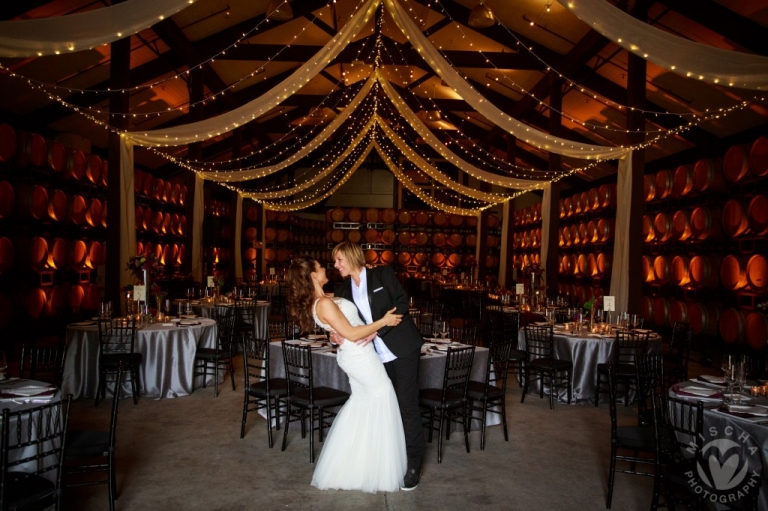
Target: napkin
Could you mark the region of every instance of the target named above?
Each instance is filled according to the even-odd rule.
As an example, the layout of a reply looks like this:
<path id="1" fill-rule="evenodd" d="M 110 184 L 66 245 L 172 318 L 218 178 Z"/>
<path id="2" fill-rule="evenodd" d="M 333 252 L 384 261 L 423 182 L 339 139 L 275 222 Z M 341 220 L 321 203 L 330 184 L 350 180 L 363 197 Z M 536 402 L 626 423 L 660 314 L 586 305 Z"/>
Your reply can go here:
<path id="1" fill-rule="evenodd" d="M 732 412 L 743 413 L 758 416 L 768 416 L 768 408 L 762 406 L 736 405 L 732 404 L 727 406 L 727 411 Z"/>
<path id="2" fill-rule="evenodd" d="M 200 325 L 201 323 L 200 321 L 182 320 L 178 322 L 179 325 L 184 326 L 189 326 Z"/>
<path id="3" fill-rule="evenodd" d="M 681 396 L 692 396 L 712 398 L 722 398 L 722 392 L 716 389 L 693 386 L 682 387 L 679 385 L 673 385 L 673 391 L 677 394 Z"/>
<path id="4" fill-rule="evenodd" d="M 719 385 L 723 385 L 726 383 L 724 377 L 709 375 L 700 375 L 698 378 L 701 380 L 711 383 Z"/>
<path id="5" fill-rule="evenodd" d="M 30 385 L 26 386 L 12 388 L 5 391 L 5 393 L 23 397 L 27 397 L 36 396 L 47 393 L 54 393 L 57 389 L 53 387 L 47 386 Z"/>

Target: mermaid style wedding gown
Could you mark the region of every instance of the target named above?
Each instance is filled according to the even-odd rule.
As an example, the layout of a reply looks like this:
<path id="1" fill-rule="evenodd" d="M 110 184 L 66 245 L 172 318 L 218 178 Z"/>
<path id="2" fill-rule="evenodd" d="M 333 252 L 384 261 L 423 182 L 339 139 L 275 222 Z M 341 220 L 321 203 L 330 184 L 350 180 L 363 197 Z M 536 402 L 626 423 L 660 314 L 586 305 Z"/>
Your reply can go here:
<path id="1" fill-rule="evenodd" d="M 381 361 L 375 351 L 373 342 L 363 347 L 346 340 L 337 350 L 337 363 L 348 375 L 351 388 L 351 397 L 341 409 L 332 424 L 319 457 L 311 484 L 319 489 L 361 490 L 370 494 L 378 491 L 393 492 L 400 489 L 407 466 L 407 461 L 403 428 L 398 402 L 391 382 Z M 341 298 L 332 298 L 352 326 L 363 325 L 354 302 Z M 325 330 L 332 331 L 331 327 L 319 321 L 316 314 L 317 299 L 313 306 L 313 316 L 316 323 Z"/>

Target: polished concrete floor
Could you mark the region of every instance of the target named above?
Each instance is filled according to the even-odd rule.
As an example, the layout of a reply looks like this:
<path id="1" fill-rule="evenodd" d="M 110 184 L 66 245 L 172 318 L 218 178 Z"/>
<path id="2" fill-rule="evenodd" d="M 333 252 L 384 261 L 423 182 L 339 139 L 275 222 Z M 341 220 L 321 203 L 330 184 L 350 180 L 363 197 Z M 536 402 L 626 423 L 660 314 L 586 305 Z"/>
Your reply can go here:
<path id="1" fill-rule="evenodd" d="M 308 462 L 308 439 L 301 439 L 298 427 L 291 427 L 286 451 L 281 451 L 282 430 L 276 436 L 276 447 L 268 449 L 266 420 L 255 414 L 249 414 L 245 439 L 239 438 L 243 397 L 241 367 L 236 372 L 237 391 L 233 391 L 227 380 L 216 399 L 210 386 L 184 398 L 156 400 L 142 398 L 136 406 L 129 398 L 120 401 L 117 450 L 118 510 L 226 510 L 235 509 L 358 510 L 452 510 L 481 509 L 508 510 L 605 510 L 610 439 L 610 422 L 608 406 L 556 404 L 550 411 L 547 400 L 528 395 L 524 404 L 520 403 L 521 391 L 512 380 L 507 397 L 509 441 L 504 441 L 501 425 L 488 428 L 485 451 L 480 450 L 480 431 L 470 432 L 471 453 L 466 453 L 462 436 L 455 433 L 444 445 L 443 463 L 437 464 L 436 441 L 428 446 L 421 483 L 415 491 L 372 494 L 347 491 L 319 491 L 309 485 L 314 466 Z M 618 474 L 612 510 L 645 510 L 650 507 L 652 478 Z M 66 490 L 64 510 L 107 510 L 106 485 Z M 94 408 L 92 401 L 78 401 L 73 406 L 71 427 L 108 427 L 110 401 Z M 632 424 L 636 420 L 635 409 L 619 407 L 620 423 Z M 701 372 L 717 372 L 706 368 Z"/>

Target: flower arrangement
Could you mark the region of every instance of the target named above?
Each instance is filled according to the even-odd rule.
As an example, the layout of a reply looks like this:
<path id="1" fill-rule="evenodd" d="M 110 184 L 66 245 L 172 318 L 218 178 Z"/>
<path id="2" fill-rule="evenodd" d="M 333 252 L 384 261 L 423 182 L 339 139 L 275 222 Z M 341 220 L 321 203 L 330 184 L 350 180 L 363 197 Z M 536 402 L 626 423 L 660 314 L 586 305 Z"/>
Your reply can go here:
<path id="1" fill-rule="evenodd" d="M 588 311 L 592 313 L 597 310 L 603 308 L 603 295 L 598 297 L 590 299 L 592 300 L 587 301 L 583 304 L 583 308 Z"/>
<path id="2" fill-rule="evenodd" d="M 138 281 L 143 281 L 143 272 L 147 271 L 149 275 L 155 279 L 163 276 L 165 272 L 164 266 L 160 262 L 158 258 L 153 254 L 133 256 L 129 258 L 126 269 L 130 271 Z"/>
<path id="3" fill-rule="evenodd" d="M 543 274 L 545 270 L 537 263 L 530 263 L 522 268 L 522 275 L 534 275 L 539 276 Z"/>

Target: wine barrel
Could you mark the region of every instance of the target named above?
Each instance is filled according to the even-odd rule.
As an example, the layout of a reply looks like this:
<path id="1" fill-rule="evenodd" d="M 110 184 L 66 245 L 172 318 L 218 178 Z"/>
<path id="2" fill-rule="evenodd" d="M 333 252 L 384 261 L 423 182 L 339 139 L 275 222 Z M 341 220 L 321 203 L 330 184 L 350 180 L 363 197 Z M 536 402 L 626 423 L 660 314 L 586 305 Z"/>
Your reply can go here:
<path id="1" fill-rule="evenodd" d="M 566 275 L 571 275 L 573 272 L 573 268 L 571 263 L 571 259 L 569 255 L 564 255 L 560 258 L 560 262 L 559 266 L 561 274 Z"/>
<path id="2" fill-rule="evenodd" d="M 60 142 L 54 141 L 49 144 L 48 153 L 48 165 L 55 173 L 60 174 L 64 172 L 66 168 L 67 158 L 67 151 L 65 146 Z"/>
<path id="3" fill-rule="evenodd" d="M 172 234 L 171 227 L 172 229 L 172 218 L 170 212 L 163 213 L 163 218 L 162 225 L 160 229 L 162 234 Z M 222 225 L 220 232 L 222 238 L 227 239 L 231 238 L 231 226 L 227 225 Z"/>
<path id="4" fill-rule="evenodd" d="M 5 123 L 0 123 L 0 162 L 10 162 L 16 154 L 16 150 L 17 140 L 16 133 L 12 126 Z M 4 328 L 0 323 L 0 329 Z"/>
<path id="5" fill-rule="evenodd" d="M 443 247 L 446 243 L 446 237 L 444 233 L 439 231 L 436 232 L 432 234 L 432 244 L 437 247 Z"/>
<path id="6" fill-rule="evenodd" d="M 574 214 L 581 214 L 583 211 L 582 205 L 581 194 L 576 194 L 572 196 L 572 198 L 573 210 Z"/>
<path id="7" fill-rule="evenodd" d="M 691 237 L 690 214 L 687 210 L 677 210 L 672 217 L 672 224 L 671 228 L 672 232 L 672 239 L 682 241 L 686 241 Z"/>
<path id="8" fill-rule="evenodd" d="M 583 222 L 578 224 L 578 229 L 579 241 L 581 245 L 585 245 L 589 242 L 588 235 L 587 223 Z"/>
<path id="9" fill-rule="evenodd" d="M 397 218 L 398 223 L 405 225 L 407 225 L 411 223 L 412 219 L 411 213 L 407 210 L 402 209 L 398 211 Z"/>
<path id="10" fill-rule="evenodd" d="M 346 218 L 346 214 L 342 207 L 334 207 L 330 212 L 330 217 L 329 222 L 343 222 Z"/>
<path id="11" fill-rule="evenodd" d="M 37 319 L 48 314 L 47 299 L 45 292 L 42 288 L 33 288 L 28 290 L 25 297 L 25 309 L 29 317 L 33 319 Z"/>
<path id="12" fill-rule="evenodd" d="M 421 231 L 416 233 L 415 238 L 416 244 L 420 246 L 426 246 L 429 241 L 429 237 L 427 233 L 423 231 Z"/>
<path id="13" fill-rule="evenodd" d="M 394 231 L 390 229 L 385 229 L 381 234 L 381 241 L 385 244 L 386 244 L 390 245 L 394 243 L 396 239 L 396 235 Z"/>
<path id="14" fill-rule="evenodd" d="M 385 265 L 389 265 L 395 262 L 395 255 L 393 251 L 389 250 L 383 250 L 380 255 L 379 258 L 381 264 Z"/>
<path id="15" fill-rule="evenodd" d="M 367 244 L 368 243 L 375 243 L 379 240 L 380 236 L 380 234 L 378 230 L 374 229 L 367 229 L 364 234 L 364 238 Z M 378 256 L 377 254 L 377 258 L 378 260 Z"/>
<path id="16" fill-rule="evenodd" d="M 47 211 L 49 219 L 56 221 L 62 221 L 66 217 L 69 206 L 69 200 L 65 192 L 58 190 L 53 190 L 49 195 Z"/>
<path id="17" fill-rule="evenodd" d="M 345 240 L 345 231 L 338 229 L 334 229 L 330 231 L 330 241 L 334 243 L 339 243 Z"/>
<path id="18" fill-rule="evenodd" d="M 749 153 L 749 144 L 732 145 L 726 152 L 723 161 L 723 173 L 726 180 L 735 183 L 740 181 L 748 175 L 750 170 Z"/>
<path id="19" fill-rule="evenodd" d="M 0 275 L 8 271 L 12 268 L 14 260 L 14 247 L 13 243 L 9 238 L 5 237 L 0 237 Z"/>
<path id="20" fill-rule="evenodd" d="M 381 219 L 379 210 L 376 208 L 366 208 L 364 215 L 365 221 L 368 223 L 378 223 Z M 378 254 L 377 257 L 378 260 Z"/>
<path id="21" fill-rule="evenodd" d="M 411 253 L 404 251 L 400 251 L 397 255 L 397 262 L 403 266 L 409 266 L 412 262 L 412 257 Z"/>
<path id="22" fill-rule="evenodd" d="M 493 248 L 498 246 L 499 244 L 499 239 L 497 236 L 491 235 L 487 235 L 486 238 L 486 247 L 489 248 Z M 527 231 L 523 234 L 529 236 L 529 232 Z"/>
<path id="23" fill-rule="evenodd" d="M 496 268 L 499 264 L 499 259 L 497 255 L 488 254 L 485 258 L 485 268 Z M 448 262 L 449 266 L 451 266 L 451 257 L 458 254 L 450 254 Z M 460 263 L 460 256 L 458 260 Z"/>
<path id="24" fill-rule="evenodd" d="M 610 275 L 612 263 L 612 257 L 610 254 L 602 253 L 597 253 L 597 276 L 605 276 Z"/>
<path id="25" fill-rule="evenodd" d="M 285 243 L 289 241 L 290 239 L 290 231 L 287 229 L 277 229 L 276 236 L 276 241 L 279 243 Z"/>
<path id="26" fill-rule="evenodd" d="M 107 227 L 107 203 L 105 200 L 102 204 L 102 219 L 101 226 L 105 228 Z"/>
<path id="27" fill-rule="evenodd" d="M 747 213 L 747 208 L 743 202 L 739 199 L 730 199 L 724 204 L 722 214 L 722 224 L 723 230 L 729 237 L 736 237 L 749 233 L 749 225 Z"/>
<path id="28" fill-rule="evenodd" d="M 48 315 L 56 316 L 65 310 L 69 295 L 69 284 L 62 284 L 56 285 L 48 289 L 46 300 L 46 310 Z"/>
<path id="29" fill-rule="evenodd" d="M 642 273 L 644 282 L 654 282 L 655 278 L 653 263 L 651 256 L 644 255 L 641 257 Z"/>
<path id="30" fill-rule="evenodd" d="M 183 264 L 185 259 L 185 245 L 180 243 L 177 255 L 177 263 L 179 264 Z"/>
<path id="31" fill-rule="evenodd" d="M 650 324 L 653 320 L 653 299 L 647 296 L 643 296 L 641 302 L 641 310 L 640 314 L 644 320 L 644 324 Z"/>
<path id="32" fill-rule="evenodd" d="M 175 205 L 179 204 L 180 197 L 181 187 L 179 183 L 174 183 L 171 190 L 170 203 Z M 259 216 L 258 214 L 259 210 L 257 206 L 251 204 L 246 210 L 246 217 L 249 221 L 253 222 L 257 221 Z"/>
<path id="33" fill-rule="evenodd" d="M 347 216 L 350 222 L 358 223 L 362 220 L 363 216 L 363 213 L 361 209 L 356 207 L 353 207 L 348 211 Z"/>
<path id="34" fill-rule="evenodd" d="M 518 234 L 518 238 L 516 244 L 516 245 L 522 248 L 528 248 L 530 245 L 530 236 L 528 231 L 524 231 L 524 232 Z"/>
<path id="35" fill-rule="evenodd" d="M 472 233 L 473 234 L 467 234 L 464 238 L 464 243 L 469 247 L 474 247 L 476 246 L 477 238 L 476 234 Z"/>
<path id="36" fill-rule="evenodd" d="M 571 235 L 571 230 L 569 226 L 566 226 L 562 228 L 562 232 L 563 244 L 565 247 L 570 247 L 573 243 L 573 241 Z"/>
<path id="37" fill-rule="evenodd" d="M 693 173 L 693 189 L 699 192 L 712 191 L 719 191 L 725 189 L 725 182 L 722 170 L 722 160 L 719 158 L 711 158 L 709 159 L 701 159 L 695 163 Z"/>
<path id="38" fill-rule="evenodd" d="M 754 311 L 747 314 L 745 320 L 745 335 L 746 343 L 752 348 L 756 350 L 761 350 L 765 347 L 768 336 L 768 317 L 763 313 Z"/>
<path id="39" fill-rule="evenodd" d="M 764 236 L 768 235 L 768 198 L 764 195 L 755 195 L 750 201 L 747 210 L 747 219 L 750 231 L 753 235 L 760 236 Z"/>
<path id="40" fill-rule="evenodd" d="M 68 155 L 66 168 L 63 176 L 68 179 L 72 179 L 80 181 L 85 179 L 88 162 L 85 153 L 77 149 L 70 149 Z"/>
<path id="41" fill-rule="evenodd" d="M 687 256 L 678 254 L 673 257 L 670 263 L 670 282 L 675 285 L 679 286 L 683 286 L 689 283 L 690 280 L 689 275 L 689 260 Z"/>
<path id="42" fill-rule="evenodd" d="M 727 255 L 722 260 L 720 268 L 720 277 L 723 287 L 730 290 L 738 290 L 743 288 L 747 285 L 746 272 L 746 265 L 747 261 L 745 256 L 735 255 Z"/>
<path id="43" fill-rule="evenodd" d="M 152 214 L 150 224 L 152 232 L 159 234 L 162 232 L 163 223 L 164 219 L 163 211 L 156 211 Z"/>
<path id="44" fill-rule="evenodd" d="M 462 226 L 465 222 L 467 227 L 476 227 L 477 223 L 477 217 L 464 217 L 460 215 L 450 215 L 448 219 L 450 225 L 457 228 Z M 474 225 L 471 224 L 474 222 Z"/>
<path id="45" fill-rule="evenodd" d="M 698 288 L 707 287 L 717 287 L 719 284 L 719 277 L 720 259 L 714 256 L 696 255 L 690 259 L 688 272 L 691 286 Z"/>
<path id="46" fill-rule="evenodd" d="M 411 243 L 411 233 L 407 231 L 402 231 L 397 234 L 397 238 L 398 242 L 402 245 L 407 245 Z"/>
<path id="47" fill-rule="evenodd" d="M 102 171 L 102 160 L 99 156 L 94 154 L 90 154 L 87 158 L 86 163 L 86 167 L 84 172 L 84 176 L 86 180 L 93 184 L 97 185 L 101 183 Z"/>
<path id="48" fill-rule="evenodd" d="M 289 223 L 293 216 L 292 212 L 286 211 L 278 211 L 277 214 L 276 221 L 280 223 Z M 228 214 L 228 205 L 224 205 L 224 214 Z"/>
<path id="49" fill-rule="evenodd" d="M 85 224 L 87 206 L 84 198 L 80 195 L 74 195 L 69 202 L 69 209 L 68 218 L 73 224 L 79 226 Z"/>
<path id="50" fill-rule="evenodd" d="M 587 276 L 588 265 L 587 256 L 584 254 L 578 254 L 576 263 L 577 267 L 577 271 L 579 275 Z"/>
<path id="51" fill-rule="evenodd" d="M 695 240 L 703 241 L 703 240 L 716 238 L 721 234 L 719 221 L 720 211 L 716 208 L 697 207 L 692 210 L 690 217 L 691 236 Z"/>
<path id="52" fill-rule="evenodd" d="M 720 315 L 718 306 L 710 304 L 709 305 L 696 302 L 688 304 L 688 319 L 691 329 L 694 334 L 716 334 Z"/>
<path id="53" fill-rule="evenodd" d="M 48 191 L 43 186 L 37 185 L 19 185 L 17 188 L 18 194 L 17 209 L 20 216 L 24 217 L 29 216 L 42 221 L 48 217 L 49 197 Z"/>
<path id="54" fill-rule="evenodd" d="M 97 311 L 99 306 L 100 298 L 100 291 L 98 285 L 95 283 L 91 283 L 83 285 L 84 293 L 84 297 L 82 303 L 82 309 L 89 311 Z"/>
<path id="55" fill-rule="evenodd" d="M 69 265 L 73 270 L 80 270 L 85 268 L 88 255 L 88 249 L 86 243 L 81 240 L 75 240 L 68 243 Z"/>
<path id="56" fill-rule="evenodd" d="M 396 221 L 397 217 L 397 213 L 395 209 L 391 208 L 385 208 L 381 213 L 381 221 L 386 224 L 392 224 Z"/>
<path id="57" fill-rule="evenodd" d="M 102 205 L 100 200 L 96 198 L 90 198 L 87 203 L 87 208 L 85 214 L 85 222 L 89 225 L 95 227 L 100 227 L 102 223 Z"/>
<path id="58" fill-rule="evenodd" d="M 288 260 L 290 256 L 290 252 L 288 249 L 284 248 L 279 248 L 276 250 L 276 254 L 275 258 L 277 262 L 284 262 Z"/>
<path id="59" fill-rule="evenodd" d="M 0 219 L 7 218 L 13 213 L 15 206 L 15 192 L 13 186 L 7 181 L 0 181 Z"/>
<path id="60" fill-rule="evenodd" d="M 356 229 L 352 229 L 352 230 L 347 231 L 347 240 L 352 243 L 356 244 L 360 242 L 362 238 L 362 234 L 360 230 Z"/>
<path id="61" fill-rule="evenodd" d="M 422 252 L 416 252 L 412 257 L 412 264 L 420 267 L 424 265 L 425 265 L 428 260 L 428 257 L 426 253 Z"/>
<path id="62" fill-rule="evenodd" d="M 743 341 L 745 328 L 745 319 L 744 314 L 740 310 L 733 308 L 725 308 L 720 315 L 719 328 L 720 335 L 724 342 L 729 343 L 739 343 Z"/>
<path id="63" fill-rule="evenodd" d="M 366 264 L 376 264 L 379 260 L 379 255 L 377 251 L 375 250 L 370 250 L 370 249 L 364 251 L 364 256 Z"/>
<path id="64" fill-rule="evenodd" d="M 68 295 L 68 305 L 72 311 L 79 311 L 82 305 L 85 294 L 83 287 L 79 284 L 71 285 Z"/>
<path id="65" fill-rule="evenodd" d="M 611 218 L 600 218 L 597 222 L 597 234 L 599 242 L 607 242 L 614 238 L 615 232 L 615 219 Z"/>
<path id="66" fill-rule="evenodd" d="M 429 224 L 430 217 L 427 211 L 416 211 L 415 217 L 415 221 L 416 225 L 424 226 L 428 224 Z"/>
<path id="67" fill-rule="evenodd" d="M 19 260 L 24 261 L 34 270 L 41 270 L 46 268 L 48 262 L 49 252 L 48 242 L 42 237 L 36 236 L 31 238 L 25 238 L 17 240 L 20 255 Z"/>
<path id="68" fill-rule="evenodd" d="M 245 264 L 250 266 L 255 264 L 257 261 L 257 249 L 253 248 L 247 248 L 244 252 L 244 256 L 243 256 Z"/>
<path id="69" fill-rule="evenodd" d="M 660 297 L 656 297 L 653 301 L 653 320 L 655 324 L 659 327 L 664 327 L 669 325 L 669 302 L 666 298 Z"/>
<path id="70" fill-rule="evenodd" d="M 643 182 L 643 192 L 644 202 L 649 202 L 655 199 L 656 191 L 655 180 L 655 176 L 651 174 L 645 174 Z"/>
<path id="71" fill-rule="evenodd" d="M 448 221 L 448 215 L 442 211 L 438 211 L 433 214 L 433 216 L 432 221 L 434 225 L 441 227 L 446 225 Z"/>
<path id="72" fill-rule="evenodd" d="M 48 249 L 47 264 L 50 269 L 65 269 L 69 262 L 70 257 L 67 240 L 60 238 L 55 238 L 48 243 L 47 251 Z"/>
<path id="73" fill-rule="evenodd" d="M 750 149 L 749 159 L 751 172 L 758 177 L 763 177 L 768 175 L 768 137 L 762 136 L 755 140 Z"/>
<path id="74" fill-rule="evenodd" d="M 654 280 L 660 284 L 664 284 L 668 283 L 671 277 L 671 265 L 668 256 L 664 255 L 659 255 L 654 258 L 653 264 Z"/>
<path id="75" fill-rule="evenodd" d="M 182 185 L 181 187 L 179 199 L 179 205 L 185 205 L 187 196 L 188 190 L 186 185 Z"/>
<path id="76" fill-rule="evenodd" d="M 134 168 L 133 180 L 134 186 L 134 192 L 139 195 L 143 195 L 144 185 L 144 181 L 146 174 L 142 170 Z"/>
<path id="77" fill-rule="evenodd" d="M 153 190 L 156 180 L 150 173 L 145 173 L 143 178 L 142 185 L 143 188 L 142 193 L 145 197 L 151 198 L 153 195 Z"/>
<path id="78" fill-rule="evenodd" d="M 474 254 L 466 254 L 463 258 L 463 262 L 464 266 L 469 266 L 467 267 L 475 266 L 476 264 L 476 258 Z"/>
<path id="79" fill-rule="evenodd" d="M 45 139 L 41 135 L 34 133 L 30 133 L 20 132 L 17 137 L 19 145 L 17 160 L 20 167 L 25 168 L 31 165 L 37 167 L 43 167 L 47 160 L 47 144 Z"/>
<path id="80" fill-rule="evenodd" d="M 431 257 L 430 260 L 432 265 L 437 267 L 441 267 L 445 264 L 446 258 L 444 254 L 440 252 L 434 252 Z"/>
<path id="81" fill-rule="evenodd" d="M 650 215 L 643 215 L 643 239 L 646 243 L 654 241 L 655 237 L 654 226 L 654 218 Z"/>
<path id="82" fill-rule="evenodd" d="M 272 242 L 276 240 L 277 236 L 277 231 L 275 228 L 271 227 L 266 227 L 264 231 L 264 234 L 265 242 Z"/>
<path id="83" fill-rule="evenodd" d="M 675 299 L 671 299 L 669 303 L 669 324 L 673 325 L 681 322 L 688 323 L 688 304 L 684 301 Z"/>
<path id="84" fill-rule="evenodd" d="M 569 217 L 573 215 L 574 214 L 574 210 L 573 201 L 572 197 L 566 197 L 563 201 L 564 217 Z"/>
<path id="85" fill-rule="evenodd" d="M 672 238 L 672 220 L 669 214 L 665 212 L 658 212 L 654 218 L 654 238 L 660 242 L 665 242 Z"/>
<path id="86" fill-rule="evenodd" d="M 756 254 L 751 256 L 746 264 L 745 273 L 747 284 L 751 290 L 761 293 L 765 292 L 768 287 L 768 264 L 764 255 L 760 254 Z"/>
<path id="87" fill-rule="evenodd" d="M 587 222 L 586 227 L 585 237 L 586 243 L 597 243 L 599 240 L 598 230 L 597 226 L 598 222 L 597 219 L 592 219 Z"/>
<path id="88" fill-rule="evenodd" d="M 565 218 L 566 216 L 565 204 L 564 199 L 560 199 L 559 204 L 559 217 L 561 218 Z M 516 210 L 514 214 L 514 221 L 515 225 L 520 225 L 520 211 Z"/>
<path id="89" fill-rule="evenodd" d="M 659 171 L 655 175 L 655 199 L 663 199 L 667 198 L 671 195 L 673 183 L 674 181 L 672 171 L 664 169 Z"/>
<path id="90" fill-rule="evenodd" d="M 569 256 L 570 260 L 570 267 L 574 276 L 581 276 L 581 272 L 578 263 L 578 254 L 572 254 Z M 531 260 L 527 259 L 525 260 L 526 264 L 529 264 Z M 526 259 L 527 258 L 528 254 L 526 254 Z"/>
<path id="91" fill-rule="evenodd" d="M 185 215 L 180 215 L 179 221 L 179 225 L 178 234 L 183 236 L 186 232 L 187 219 Z"/>
<path id="92" fill-rule="evenodd" d="M 600 203 L 600 208 L 615 208 L 617 203 L 617 191 L 616 184 L 602 184 L 598 189 L 598 199 Z"/>
<path id="93" fill-rule="evenodd" d="M 582 213 L 586 213 L 592 210 L 592 205 L 589 198 L 589 192 L 585 191 L 580 194 L 580 198 L 579 203 L 580 201 Z"/>
<path id="94" fill-rule="evenodd" d="M 169 181 L 165 181 L 164 186 L 162 197 L 162 200 L 166 202 L 167 203 L 171 203 L 173 184 Z"/>
<path id="95" fill-rule="evenodd" d="M 86 243 L 87 258 L 85 263 L 87 267 L 91 269 L 95 269 L 99 266 L 104 265 L 104 254 L 103 245 L 98 241 L 90 241 Z"/>
<path id="96" fill-rule="evenodd" d="M 570 229 L 570 234 L 571 244 L 575 246 L 576 245 L 580 245 L 581 243 L 579 236 L 578 225 L 579 224 L 572 224 L 569 229 Z"/>
<path id="97" fill-rule="evenodd" d="M 490 229 L 494 229 L 500 227 L 501 223 L 500 219 L 499 219 L 498 215 L 493 214 L 489 214 L 486 218 L 486 226 Z M 533 208 L 534 208 L 535 211 L 535 205 Z"/>
<path id="98" fill-rule="evenodd" d="M 597 211 L 603 208 L 600 199 L 599 187 L 595 187 L 590 189 L 587 193 L 587 202 L 589 211 Z"/>
<path id="99" fill-rule="evenodd" d="M 275 261 L 276 256 L 276 252 L 275 249 L 271 248 L 268 248 L 264 249 L 264 258 L 266 262 L 271 262 Z"/>
<path id="100" fill-rule="evenodd" d="M 688 195 L 693 189 L 693 165 L 681 165 L 676 168 L 674 172 L 671 196 L 676 197 L 683 197 Z"/>

